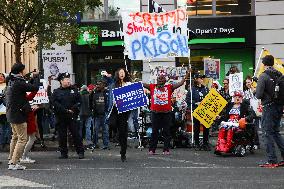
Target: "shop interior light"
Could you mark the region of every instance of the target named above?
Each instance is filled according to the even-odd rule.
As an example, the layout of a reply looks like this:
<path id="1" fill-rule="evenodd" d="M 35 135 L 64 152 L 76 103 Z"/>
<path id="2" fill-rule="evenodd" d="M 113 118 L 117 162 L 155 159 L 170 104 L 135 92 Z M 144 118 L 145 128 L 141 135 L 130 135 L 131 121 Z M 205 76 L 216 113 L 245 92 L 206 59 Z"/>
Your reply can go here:
<path id="1" fill-rule="evenodd" d="M 236 4 L 227 4 L 225 5 L 234 6 L 238 6 L 237 2 Z"/>

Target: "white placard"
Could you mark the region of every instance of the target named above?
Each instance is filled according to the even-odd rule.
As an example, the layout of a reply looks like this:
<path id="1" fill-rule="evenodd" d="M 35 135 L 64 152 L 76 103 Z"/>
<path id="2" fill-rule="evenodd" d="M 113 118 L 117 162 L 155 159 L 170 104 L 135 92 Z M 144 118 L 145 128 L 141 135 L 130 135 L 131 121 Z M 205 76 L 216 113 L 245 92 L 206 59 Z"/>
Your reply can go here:
<path id="1" fill-rule="evenodd" d="M 30 100 L 30 104 L 32 105 L 39 104 L 45 104 L 49 103 L 49 99 L 46 91 L 43 86 L 40 86 L 40 88 L 35 96 L 31 102 Z"/>
<path id="2" fill-rule="evenodd" d="M 239 72 L 241 73 L 230 74 L 229 77 L 229 92 L 231 96 L 232 96 L 235 91 L 240 91 L 238 92 L 242 91 L 241 92 L 243 91 L 243 72 Z"/>
<path id="3" fill-rule="evenodd" d="M 63 73 L 68 72 L 68 67 L 67 65 L 68 61 L 68 57 L 66 51 L 62 50 L 44 50 L 42 51 L 42 55 L 44 74 L 44 78 L 47 82 L 49 76 L 52 76 L 52 79 L 56 79 L 57 78 L 59 73 Z"/>
<path id="4" fill-rule="evenodd" d="M 182 8 L 171 11 L 159 13 L 137 12 L 122 12 L 122 17 L 124 38 L 124 42 L 125 52 L 131 60 L 143 60 L 151 58 L 181 57 L 188 57 L 189 51 L 188 46 L 187 23 L 187 16 L 186 9 Z"/>

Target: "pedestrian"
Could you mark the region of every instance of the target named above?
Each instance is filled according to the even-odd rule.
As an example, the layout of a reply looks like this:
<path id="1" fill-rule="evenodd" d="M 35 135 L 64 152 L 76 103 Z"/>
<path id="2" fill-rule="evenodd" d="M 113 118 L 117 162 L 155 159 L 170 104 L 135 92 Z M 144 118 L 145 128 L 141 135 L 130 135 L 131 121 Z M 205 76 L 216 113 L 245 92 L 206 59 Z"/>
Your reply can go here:
<path id="1" fill-rule="evenodd" d="M 72 137 L 79 159 L 84 159 L 84 150 L 81 138 L 79 136 L 77 119 L 78 119 L 81 101 L 79 91 L 71 87 L 70 74 L 68 73 L 61 73 L 58 77 L 61 86 L 57 89 L 55 89 L 52 95 L 52 103 L 54 107 L 54 112 L 55 112 L 59 138 L 59 146 L 61 154 L 60 159 L 68 159 L 67 138 L 67 129 L 71 132 Z"/>
<path id="2" fill-rule="evenodd" d="M 255 113 L 254 122 L 254 132 L 255 130 L 254 137 L 254 149 L 258 149 L 260 148 L 260 144 L 259 140 L 258 131 L 260 121 L 260 117 L 257 116 L 258 109 L 260 104 L 259 100 L 255 97 L 255 93 L 256 89 L 252 84 L 253 82 L 252 77 L 248 75 L 245 79 L 244 84 L 244 99 L 247 100 Z"/>
<path id="3" fill-rule="evenodd" d="M 31 105 L 31 110 L 28 114 L 27 119 L 27 129 L 28 141 L 25 146 L 24 152 L 21 159 L 20 160 L 21 163 L 35 163 L 35 160 L 33 160 L 29 157 L 28 156 L 29 151 L 31 150 L 37 137 L 36 136 L 38 133 L 38 131 L 36 119 L 36 111 L 39 107 L 39 105 Z M 26 97 L 28 101 L 32 101 L 35 96 L 37 93 L 36 91 L 27 95 Z"/>
<path id="4" fill-rule="evenodd" d="M 15 63 L 12 67 L 7 84 L 8 82 L 6 93 L 6 104 L 7 112 L 6 114 L 8 122 L 11 124 L 12 130 L 13 136 L 12 134 L 12 139 L 10 145 L 9 166 L 8 170 L 22 170 L 26 168 L 18 163 L 23 153 L 25 145 L 27 141 L 27 115 L 30 111 L 31 107 L 26 97 L 26 92 L 31 92 L 39 90 L 39 76 L 35 79 L 33 84 L 26 82 L 23 76 L 23 72 L 26 66 L 21 63 Z"/>
<path id="5" fill-rule="evenodd" d="M 191 110 L 192 112 L 199 106 L 201 102 L 205 97 L 208 94 L 209 90 L 203 83 L 203 78 L 204 80 L 205 76 L 198 73 L 194 75 L 194 85 L 192 88 L 192 102 L 191 99 L 191 92 L 190 90 L 187 94 L 186 101 L 188 105 L 188 107 L 191 107 L 191 103 L 193 109 Z M 211 149 L 210 145 L 209 144 L 209 128 L 207 128 L 203 125 L 202 124 L 203 130 L 203 143 L 204 144 L 200 145 L 199 137 L 201 124 L 200 125 L 200 121 L 195 118 L 193 118 L 194 132 L 194 142 L 195 150 L 201 150 L 210 151 Z"/>
<path id="6" fill-rule="evenodd" d="M 232 97 L 229 92 L 229 79 L 225 78 L 223 81 L 223 86 L 220 90 L 219 92 L 222 97 L 229 103 L 232 102 Z"/>
<path id="7" fill-rule="evenodd" d="M 5 97 L 6 83 L 6 81 L 4 73 L 0 73 L 0 150 L 5 151 L 6 151 L 10 142 L 11 136 L 11 128 L 8 122 L 7 123 L 6 113 L 6 109 L 4 101 Z"/>
<path id="8" fill-rule="evenodd" d="M 280 125 L 281 119 L 283 112 L 283 105 L 278 104 L 274 100 L 275 88 L 274 79 L 279 78 L 282 74 L 278 71 L 273 68 L 274 62 L 274 57 L 271 55 L 267 55 L 262 59 L 262 63 L 264 66 L 264 72 L 260 76 L 257 83 L 256 94 L 256 98 L 260 99 L 263 107 L 261 123 L 262 129 L 263 131 L 265 148 L 266 148 L 267 161 L 259 164 L 260 167 L 274 167 L 278 164 L 275 148 L 274 142 L 276 143 L 281 153 L 282 160 L 283 161 L 279 163 L 283 163 L 284 157 L 284 142 L 281 136 L 280 131 Z"/>
<path id="9" fill-rule="evenodd" d="M 85 84 L 81 87 L 80 94 L 81 98 L 80 115 L 80 123 L 79 132 L 79 136 L 83 141 L 83 133 L 85 133 L 86 142 L 87 148 L 91 148 L 93 147 L 92 140 L 92 129 L 91 131 L 93 121 L 91 109 L 91 101 L 92 101 L 90 93 L 90 92 Z M 83 132 L 83 129 L 85 129 L 85 132 Z"/>
<path id="10" fill-rule="evenodd" d="M 152 132 L 150 142 L 149 151 L 149 155 L 155 155 L 158 141 L 159 129 L 163 129 L 164 146 L 163 151 L 163 155 L 169 155 L 170 153 L 169 149 L 170 145 L 171 136 L 170 129 L 173 123 L 172 116 L 172 94 L 174 90 L 180 87 L 184 84 L 185 80 L 189 75 L 189 72 L 180 82 L 173 84 L 166 84 L 166 79 L 165 75 L 159 75 L 157 78 L 157 84 L 148 84 L 144 83 L 143 85 L 146 89 L 150 90 L 151 100 Z"/>
<path id="11" fill-rule="evenodd" d="M 101 149 L 109 149 L 109 126 L 107 122 L 106 123 L 106 118 L 108 110 L 109 104 L 109 91 L 105 89 L 105 81 L 101 80 L 99 80 L 96 85 L 96 87 L 95 91 L 93 95 L 93 104 L 92 102 L 93 108 L 93 113 L 95 122 L 94 127 L 95 127 L 94 138 L 94 146 L 97 147 L 98 145 L 99 134 L 100 128 L 102 128 L 102 132 L 103 146 Z"/>
<path id="12" fill-rule="evenodd" d="M 124 162 L 126 161 L 127 140 L 128 132 L 128 123 L 127 123 L 129 115 L 129 112 L 125 112 L 119 113 L 118 112 L 114 99 L 113 97 L 112 99 L 112 89 L 125 86 L 131 84 L 130 79 L 131 81 L 130 76 L 128 72 L 123 68 L 119 68 L 115 73 L 114 79 L 114 83 L 110 85 L 110 96 L 109 100 L 112 105 L 112 107 L 109 114 L 111 116 L 107 116 L 109 122 L 110 119 L 112 123 L 115 124 L 118 129 L 119 143 L 119 144 L 121 148 L 120 152 L 121 156 L 121 161 Z"/>

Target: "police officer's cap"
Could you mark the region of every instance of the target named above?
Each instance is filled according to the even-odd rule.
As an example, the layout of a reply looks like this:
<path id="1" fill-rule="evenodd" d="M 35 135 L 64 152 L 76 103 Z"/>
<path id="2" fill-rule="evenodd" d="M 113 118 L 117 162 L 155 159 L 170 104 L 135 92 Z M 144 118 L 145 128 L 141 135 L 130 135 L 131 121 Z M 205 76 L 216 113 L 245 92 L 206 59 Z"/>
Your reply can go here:
<path id="1" fill-rule="evenodd" d="M 194 75 L 194 79 L 203 78 L 201 79 L 205 78 L 205 75 L 200 75 L 202 74 L 198 73 Z"/>
<path id="2" fill-rule="evenodd" d="M 63 73 L 60 73 L 57 78 L 58 81 L 61 81 L 65 78 L 70 78 L 70 74 L 67 72 Z"/>

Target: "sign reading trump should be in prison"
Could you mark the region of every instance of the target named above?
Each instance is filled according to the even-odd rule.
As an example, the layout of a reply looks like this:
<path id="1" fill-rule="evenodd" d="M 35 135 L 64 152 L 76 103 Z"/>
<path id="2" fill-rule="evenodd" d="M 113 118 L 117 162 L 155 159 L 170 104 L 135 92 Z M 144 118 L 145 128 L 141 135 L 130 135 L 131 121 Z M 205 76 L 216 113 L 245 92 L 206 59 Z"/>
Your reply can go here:
<path id="1" fill-rule="evenodd" d="M 193 116 L 203 124 L 206 128 L 210 128 L 216 118 L 227 104 L 227 102 L 215 89 L 211 89 L 210 91 L 202 101 L 198 107 L 197 107 L 193 113 Z"/>
<path id="2" fill-rule="evenodd" d="M 151 58 L 183 57 L 187 57 L 189 53 L 188 46 L 187 23 L 187 14 L 185 9 L 181 8 L 173 11 L 158 13 L 136 12 L 122 12 L 122 16 L 124 39 L 125 52 L 131 60 L 143 60 Z"/>
<path id="3" fill-rule="evenodd" d="M 116 104 L 117 108 L 119 113 L 126 112 L 131 110 L 136 109 L 140 107 L 146 106 L 148 103 L 147 97 L 144 92 L 143 87 L 141 82 L 137 82 L 126 86 L 113 89 L 113 94 Z"/>

